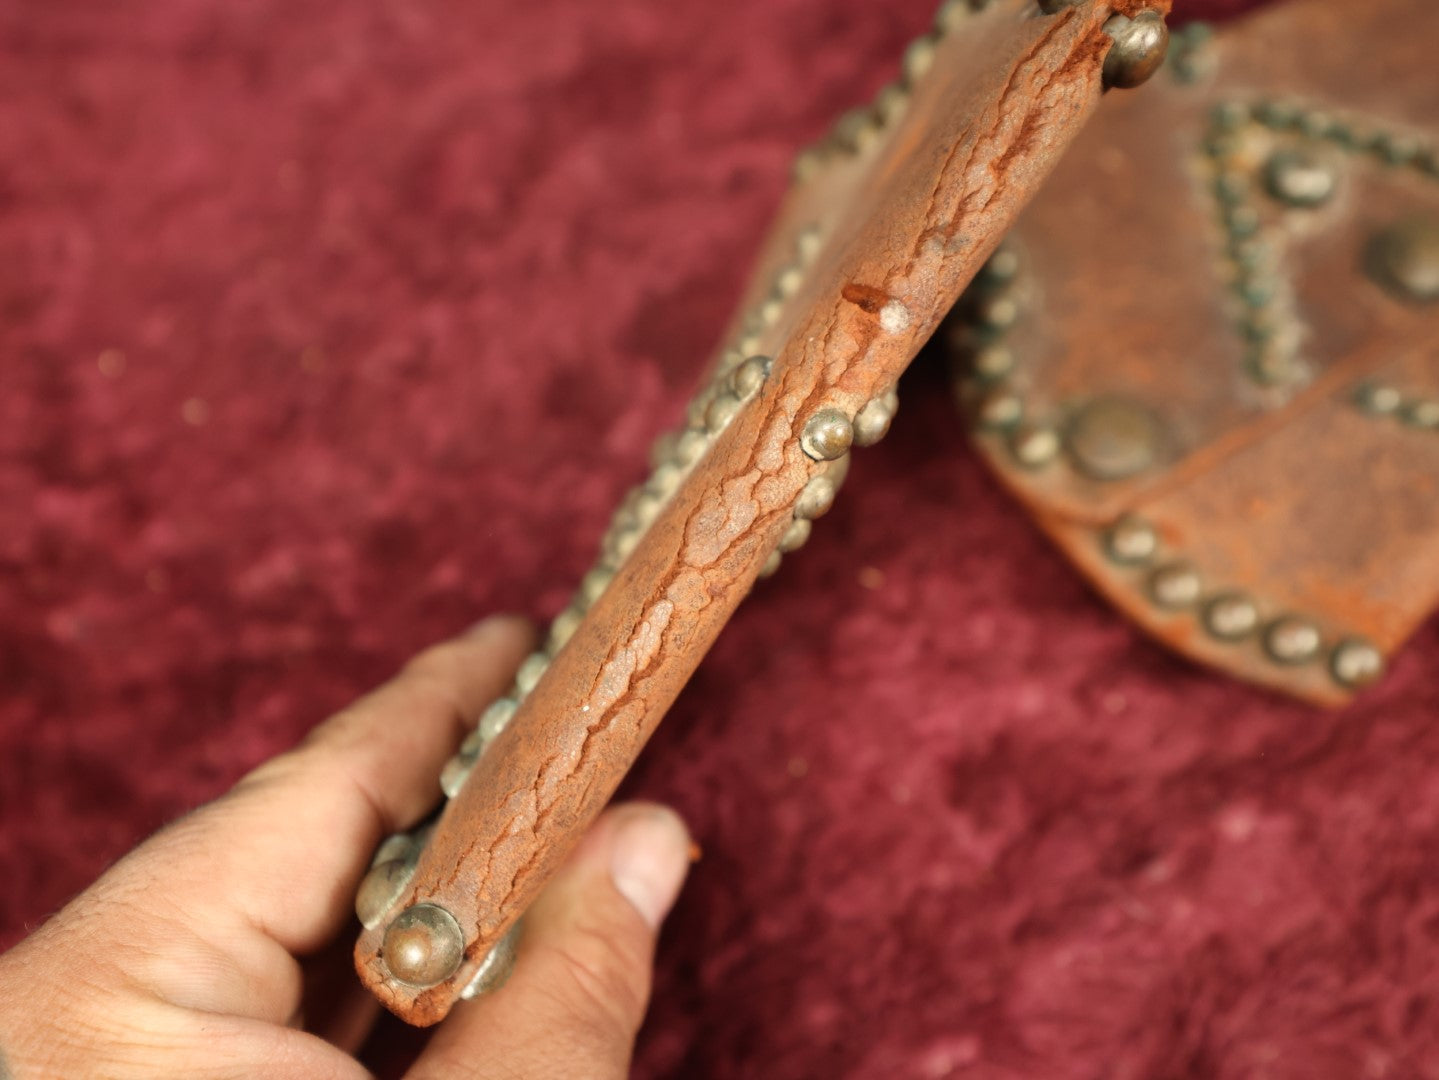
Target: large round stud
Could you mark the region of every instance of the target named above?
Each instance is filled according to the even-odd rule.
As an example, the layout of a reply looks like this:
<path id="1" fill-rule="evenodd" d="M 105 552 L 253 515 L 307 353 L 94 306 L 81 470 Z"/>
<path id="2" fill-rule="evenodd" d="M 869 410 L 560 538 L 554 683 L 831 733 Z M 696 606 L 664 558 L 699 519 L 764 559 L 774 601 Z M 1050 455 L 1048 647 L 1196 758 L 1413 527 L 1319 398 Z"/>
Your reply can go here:
<path id="1" fill-rule="evenodd" d="M 1400 299 L 1413 302 L 1428 303 L 1439 299 L 1439 219 L 1419 217 L 1404 220 L 1382 231 L 1371 242 L 1368 262 L 1371 273 L 1379 283 Z"/>
<path id="2" fill-rule="evenodd" d="M 888 431 L 898 408 L 898 398 L 895 390 L 891 389 L 866 403 L 856 416 L 853 424 L 854 432 L 854 444 L 863 447 L 871 446 L 880 441 Z"/>
<path id="3" fill-rule="evenodd" d="M 1105 537 L 1105 551 L 1112 561 L 1125 565 L 1141 565 L 1151 561 L 1158 552 L 1159 542 L 1155 529 L 1146 521 L 1132 515 L 1122 518 L 1109 529 Z"/>
<path id="4" fill-rule="evenodd" d="M 1077 467 L 1090 478 L 1103 481 L 1114 481 L 1128 478 L 1152 468 L 1158 457 L 1162 435 L 1158 420 L 1150 410 L 1127 399 L 1105 397 L 1092 400 L 1077 411 L 1071 419 L 1066 434 L 1067 448 Z"/>
<path id="5" fill-rule="evenodd" d="M 1301 664 L 1316 658 L 1322 646 L 1322 639 L 1319 629 L 1312 621 L 1296 616 L 1284 616 L 1271 623 L 1265 631 L 1264 642 L 1266 650 L 1273 660 L 1283 664 Z"/>
<path id="6" fill-rule="evenodd" d="M 827 473 L 811 479 L 802 490 L 797 500 L 793 511 L 796 518 L 811 520 L 823 516 L 832 506 L 837 493 L 837 486 L 834 481 Z"/>
<path id="7" fill-rule="evenodd" d="M 842 456 L 848 451 L 854 440 L 853 422 L 843 412 L 835 408 L 827 408 L 819 411 L 806 422 L 800 440 L 802 450 L 809 457 L 816 460 L 833 460 Z"/>
<path id="8" fill-rule="evenodd" d="M 1038 469 L 1050 463 L 1058 456 L 1061 446 L 1060 434 L 1052 427 L 1040 424 L 1022 423 L 1010 432 L 1008 440 L 1010 452 L 1019 465 L 1027 469 Z"/>
<path id="9" fill-rule="evenodd" d="M 382 948 L 382 958 L 395 978 L 409 985 L 422 988 L 433 986 L 452 976 L 459 967 L 464 954 L 464 938 L 459 924 L 449 912 L 435 904 L 423 903 L 410 907 L 391 923 L 384 936 Z"/>
<path id="10" fill-rule="evenodd" d="M 1159 568 L 1150 576 L 1148 584 L 1150 596 L 1159 606 L 1169 609 L 1179 609 L 1193 606 L 1200 598 L 1203 586 L 1196 570 L 1188 563 L 1174 563 Z"/>
<path id="11" fill-rule="evenodd" d="M 1206 630 L 1215 638 L 1226 641 L 1239 640 L 1254 632 L 1259 622 L 1259 612 L 1253 601 L 1243 593 L 1228 593 L 1215 597 L 1206 604 L 1203 617 Z"/>
<path id="12" fill-rule="evenodd" d="M 492 992 L 503 986 L 514 969 L 523 923 L 518 921 L 493 947 L 472 978 L 460 995 L 461 999 L 468 1000 Z"/>
<path id="13" fill-rule="evenodd" d="M 1265 172 L 1266 187 L 1274 197 L 1292 206 L 1310 208 L 1321 205 L 1331 198 L 1337 188 L 1337 176 L 1332 162 L 1314 152 L 1298 149 L 1284 149 L 1272 155 L 1266 165 Z"/>
<path id="14" fill-rule="evenodd" d="M 1385 666 L 1384 657 L 1372 643 L 1362 639 L 1350 638 L 1337 645 L 1330 658 L 1330 668 L 1334 678 L 1345 687 L 1357 688 L 1371 684 L 1382 676 Z"/>
<path id="15" fill-rule="evenodd" d="M 1104 62 L 1103 73 L 1105 84 L 1110 87 L 1130 88 L 1143 84 L 1162 66 L 1168 48 L 1169 32 L 1162 15 L 1152 10 L 1144 10 L 1132 18 L 1122 15 L 1114 15 L 1105 23 L 1104 31 L 1113 41 Z"/>
<path id="16" fill-rule="evenodd" d="M 355 909 L 358 919 L 366 929 L 371 929 L 380 924 L 386 914 L 397 901 L 413 876 L 415 864 L 411 857 L 392 858 L 379 862 L 370 869 L 362 880 L 356 895 Z"/>

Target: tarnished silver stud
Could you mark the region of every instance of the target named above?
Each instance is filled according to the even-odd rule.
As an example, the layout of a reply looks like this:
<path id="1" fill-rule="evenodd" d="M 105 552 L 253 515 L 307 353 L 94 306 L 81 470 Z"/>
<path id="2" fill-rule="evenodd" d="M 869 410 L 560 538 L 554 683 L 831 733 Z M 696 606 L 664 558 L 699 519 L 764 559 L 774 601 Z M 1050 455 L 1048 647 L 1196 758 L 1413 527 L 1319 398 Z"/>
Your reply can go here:
<path id="1" fill-rule="evenodd" d="M 979 348 L 973 354 L 971 362 L 971 370 L 976 377 L 988 381 L 995 381 L 1006 377 L 1013 372 L 1015 365 L 1014 353 L 1009 347 L 998 343 L 990 343 Z"/>
<path id="2" fill-rule="evenodd" d="M 1192 606 L 1199 601 L 1202 591 L 1202 583 L 1198 572 L 1189 563 L 1172 563 L 1156 569 L 1150 576 L 1148 584 L 1150 597 L 1160 606 L 1169 609 L 1179 609 Z"/>
<path id="3" fill-rule="evenodd" d="M 727 392 L 718 395 L 712 400 L 706 411 L 705 418 L 706 426 L 710 432 L 717 433 L 725 428 L 738 412 L 742 404 L 741 399 L 733 394 Z"/>
<path id="4" fill-rule="evenodd" d="M 1162 65 L 1168 49 L 1169 33 L 1162 15 L 1152 10 L 1145 10 L 1134 16 L 1114 15 L 1104 24 L 1104 31 L 1113 41 L 1104 62 L 1103 73 L 1105 84 L 1110 87 L 1131 88 L 1145 83 Z"/>
<path id="5" fill-rule="evenodd" d="M 768 376 L 771 366 L 770 357 L 755 356 L 747 359 L 735 369 L 730 381 L 732 390 L 741 397 L 746 397 L 758 390 Z"/>
<path id="6" fill-rule="evenodd" d="M 518 702 L 511 698 L 506 697 L 498 700 L 489 706 L 481 716 L 477 729 L 482 738 L 487 742 L 498 736 L 508 725 L 518 708 Z"/>
<path id="7" fill-rule="evenodd" d="M 983 283 L 987 285 L 1000 285 L 1007 284 L 1015 279 L 1019 272 L 1021 264 L 1019 252 L 1012 244 L 1001 244 L 992 254 L 985 264 L 981 272 Z"/>
<path id="8" fill-rule="evenodd" d="M 1399 389 L 1386 384 L 1370 382 L 1361 385 L 1355 393 L 1354 399 L 1356 406 L 1366 412 L 1376 415 L 1388 415 L 1396 413 L 1404 401 Z"/>
<path id="9" fill-rule="evenodd" d="M 764 580 L 771 577 L 779 570 L 782 560 L 781 553 L 777 550 L 771 552 L 759 572 L 759 577 Z"/>
<path id="10" fill-rule="evenodd" d="M 837 493 L 837 486 L 832 478 L 827 474 L 822 474 L 809 480 L 799 495 L 793 511 L 796 518 L 810 520 L 823 516 L 832 506 Z"/>
<path id="11" fill-rule="evenodd" d="M 1401 417 L 1405 424 L 1416 428 L 1428 430 L 1439 430 L 1439 399 L 1416 399 L 1406 404 L 1401 413 Z"/>
<path id="12" fill-rule="evenodd" d="M 979 324 L 992 331 L 1001 331 L 1011 329 L 1020 317 L 1020 305 L 1014 297 L 1004 292 L 997 292 L 980 298 L 975 307 L 975 318 Z"/>
<path id="13" fill-rule="evenodd" d="M 911 98 L 909 90 L 900 82 L 887 84 L 878 92 L 874 102 L 874 112 L 883 126 L 889 127 L 899 120 L 908 108 Z"/>
<path id="14" fill-rule="evenodd" d="M 673 458 L 679 437 L 677 432 L 670 431 L 663 433 L 657 437 L 651 448 L 650 460 L 653 467 L 657 467 Z"/>
<path id="15" fill-rule="evenodd" d="M 370 869 L 362 880 L 356 894 L 355 909 L 358 919 L 366 929 L 372 929 L 379 924 L 397 901 L 412 878 L 415 868 L 414 858 L 408 852 L 405 856 L 391 858 L 378 862 Z"/>
<path id="16" fill-rule="evenodd" d="M 550 659 L 546 653 L 537 651 L 528 655 L 520 665 L 515 677 L 515 684 L 522 694 L 527 695 L 534 689 L 549 666 Z"/>
<path id="17" fill-rule="evenodd" d="M 807 264 L 813 261 L 818 255 L 823 246 L 824 236 L 822 229 L 817 225 L 810 225 L 800 230 L 796 238 L 796 251 L 802 264 Z"/>
<path id="18" fill-rule="evenodd" d="M 977 404 L 976 417 L 978 424 L 983 428 L 990 430 L 1003 430 L 1013 427 L 1023 419 L 1024 405 L 1022 398 L 1011 389 L 1002 385 L 996 387 L 984 395 Z"/>
<path id="19" fill-rule="evenodd" d="M 1158 458 L 1162 434 L 1158 420 L 1148 408 L 1123 398 L 1105 397 L 1092 400 L 1080 408 L 1071 419 L 1066 432 L 1066 445 L 1075 465 L 1090 478 L 1103 481 L 1117 481 L 1142 473 L 1153 466 Z"/>
<path id="20" fill-rule="evenodd" d="M 1332 162 L 1320 154 L 1298 149 L 1284 149 L 1271 156 L 1265 167 L 1265 180 L 1267 188 L 1274 197 L 1292 206 L 1306 208 L 1322 205 L 1332 197 L 1337 187 L 1337 175 Z"/>
<path id="21" fill-rule="evenodd" d="M 709 445 L 709 438 L 707 432 L 698 427 L 690 427 L 681 433 L 676 443 L 674 462 L 681 467 L 687 467 L 699 460 Z"/>
<path id="22" fill-rule="evenodd" d="M 815 460 L 833 460 L 842 456 L 848 451 L 854 440 L 854 432 L 851 420 L 840 409 L 827 408 L 819 411 L 806 422 L 801 435 L 801 448 L 806 455 Z"/>
<path id="23" fill-rule="evenodd" d="M 892 388 L 884 393 L 872 399 L 863 406 L 856 416 L 853 423 L 853 444 L 863 447 L 871 446 L 880 441 L 888 431 L 898 408 L 898 393 Z"/>
<path id="24" fill-rule="evenodd" d="M 547 643 L 547 648 L 551 655 L 558 653 L 573 635 L 583 620 L 583 614 L 579 611 L 572 607 L 567 607 L 556 616 L 551 625 Z"/>
<path id="25" fill-rule="evenodd" d="M 810 537 L 813 525 L 810 519 L 796 517 L 789 525 L 778 544 L 778 551 L 785 554 L 791 553 L 802 547 Z"/>
<path id="26" fill-rule="evenodd" d="M 1041 424 L 1021 423 L 1010 432 L 1008 439 L 1010 452 L 1018 464 L 1027 469 L 1038 469 L 1050 463 L 1058 456 L 1061 446 L 1060 434 L 1053 427 Z"/>
<path id="27" fill-rule="evenodd" d="M 614 575 L 613 570 L 603 566 L 599 566 L 588 572 L 581 580 L 579 588 L 579 593 L 587 603 L 593 604 L 606 590 Z"/>
<path id="28" fill-rule="evenodd" d="M 441 789 L 447 798 L 454 799 L 468 778 L 477 758 L 461 753 L 451 757 L 442 769 L 439 781 Z"/>
<path id="29" fill-rule="evenodd" d="M 488 742 L 483 732 L 477 727 L 471 730 L 462 742 L 459 754 L 476 760 L 482 754 Z"/>
<path id="30" fill-rule="evenodd" d="M 409 985 L 423 988 L 438 984 L 454 974 L 463 959 L 464 936 L 455 917 L 439 905 L 424 903 L 412 906 L 402 913 L 391 923 L 384 936 L 381 957 L 395 978 Z"/>
<path id="31" fill-rule="evenodd" d="M 1239 640 L 1253 633 L 1259 625 L 1259 612 L 1253 600 L 1241 593 L 1226 593 L 1211 599 L 1205 606 L 1203 619 L 1206 630 L 1214 637 L 1226 641 Z"/>
<path id="32" fill-rule="evenodd" d="M 1159 540 L 1155 529 L 1147 522 L 1133 515 L 1127 515 L 1115 523 L 1105 534 L 1105 551 L 1112 561 L 1126 565 L 1142 565 L 1151 561 L 1159 550 Z"/>
<path id="33" fill-rule="evenodd" d="M 1316 658 L 1322 646 L 1322 638 L 1318 627 L 1308 619 L 1291 615 L 1278 618 L 1266 628 L 1264 636 L 1265 649 L 1273 660 L 1285 664 L 1301 664 Z"/>
<path id="34" fill-rule="evenodd" d="M 905 82 L 911 85 L 924 77 L 932 67 L 935 54 L 935 48 L 939 35 L 933 31 L 915 39 L 907 48 L 904 55 L 901 68 Z"/>
<path id="35" fill-rule="evenodd" d="M 1410 218 L 1383 230 L 1371 242 L 1368 262 L 1371 273 L 1379 283 L 1400 299 L 1423 303 L 1439 300 L 1439 218 Z"/>
<path id="36" fill-rule="evenodd" d="M 782 298 L 789 298 L 796 294 L 804 281 L 804 273 L 802 268 L 798 266 L 788 266 L 777 275 L 775 283 L 776 294 Z"/>
<path id="37" fill-rule="evenodd" d="M 1357 688 L 1371 684 L 1384 675 L 1385 659 L 1376 646 L 1367 640 L 1352 638 L 1343 641 L 1336 646 L 1330 658 L 1330 669 L 1335 680 L 1346 687 Z"/>
<path id="38" fill-rule="evenodd" d="M 523 925 L 522 921 L 512 926 L 492 948 L 460 995 L 461 999 L 468 1000 L 494 991 L 503 986 L 513 972 Z"/>

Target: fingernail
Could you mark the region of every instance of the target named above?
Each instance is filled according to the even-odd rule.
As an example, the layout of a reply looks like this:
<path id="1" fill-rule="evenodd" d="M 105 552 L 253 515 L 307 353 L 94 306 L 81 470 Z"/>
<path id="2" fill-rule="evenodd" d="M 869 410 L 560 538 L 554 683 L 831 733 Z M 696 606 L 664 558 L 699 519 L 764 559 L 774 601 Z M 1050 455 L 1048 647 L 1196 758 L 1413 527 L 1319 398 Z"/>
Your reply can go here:
<path id="1" fill-rule="evenodd" d="M 688 832 L 678 815 L 665 807 L 648 807 L 631 812 L 617 825 L 611 856 L 611 875 L 616 889 L 625 896 L 652 928 L 657 928 L 674 904 L 688 870 L 690 842 Z"/>
<path id="2" fill-rule="evenodd" d="M 499 614 L 489 616 L 473 624 L 460 636 L 465 637 L 478 637 L 507 632 L 512 633 L 524 632 L 533 636 L 533 624 L 523 616 L 512 614 Z"/>

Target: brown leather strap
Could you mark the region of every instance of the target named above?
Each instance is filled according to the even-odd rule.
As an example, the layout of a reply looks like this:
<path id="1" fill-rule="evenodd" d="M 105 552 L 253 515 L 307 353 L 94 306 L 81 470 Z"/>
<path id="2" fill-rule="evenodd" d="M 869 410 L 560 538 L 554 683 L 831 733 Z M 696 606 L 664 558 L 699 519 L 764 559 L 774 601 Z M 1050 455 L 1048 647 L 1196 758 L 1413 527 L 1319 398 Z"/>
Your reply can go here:
<path id="1" fill-rule="evenodd" d="M 521 688 L 530 690 L 446 808 L 399 894 L 380 907 L 356 945 L 356 967 L 388 1008 L 414 1024 L 442 1018 L 614 791 L 688 677 L 762 570 L 795 545 L 826 506 L 850 445 L 875 441 L 887 428 L 897 378 L 1000 239 L 1099 100 L 1114 7 L 1126 14 L 1111 34 L 1141 15 L 1123 57 L 1134 70 L 1153 57 L 1157 21 L 1140 0 L 1001 0 L 981 7 L 951 0 L 941 11 L 938 31 L 916 43 L 906 58 L 907 75 L 870 107 L 843 118 L 829 141 L 802 159 L 743 310 L 690 417 L 693 427 L 661 443 L 656 474 L 621 510 L 588 607 L 580 604 L 557 632 L 557 654 L 537 659 Z M 1136 73 L 1111 63 L 1114 81 Z"/>

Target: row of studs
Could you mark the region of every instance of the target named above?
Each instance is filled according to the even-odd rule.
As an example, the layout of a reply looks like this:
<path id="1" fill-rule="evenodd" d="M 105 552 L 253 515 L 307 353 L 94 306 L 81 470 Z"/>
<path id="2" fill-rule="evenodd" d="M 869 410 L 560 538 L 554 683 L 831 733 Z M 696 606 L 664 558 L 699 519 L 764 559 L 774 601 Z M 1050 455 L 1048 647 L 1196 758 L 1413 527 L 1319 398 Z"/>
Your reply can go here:
<path id="1" fill-rule="evenodd" d="M 1215 107 L 1204 146 L 1212 177 L 1212 191 L 1218 211 L 1233 292 L 1243 309 L 1235 326 L 1248 344 L 1246 371 L 1261 386 L 1293 388 L 1307 381 L 1310 371 L 1299 355 L 1303 328 L 1287 283 L 1279 273 L 1277 247 L 1263 238 L 1249 170 L 1245 166 L 1242 133 L 1252 124 L 1275 134 L 1292 134 L 1335 145 L 1350 153 L 1367 153 L 1386 166 L 1412 168 L 1429 177 L 1439 175 L 1434 149 L 1418 137 L 1363 127 L 1325 111 L 1275 99 L 1257 103 L 1225 102 Z M 1273 198 L 1296 209 L 1315 209 L 1328 201 L 1337 189 L 1338 179 L 1331 164 L 1302 148 L 1280 148 L 1269 154 L 1264 166 L 1264 188 Z"/>
<path id="2" fill-rule="evenodd" d="M 1367 685 L 1383 675 L 1384 659 L 1377 647 L 1362 638 L 1346 637 L 1327 647 L 1321 630 L 1313 620 L 1298 614 L 1282 614 L 1265 622 L 1255 599 L 1242 592 L 1223 589 L 1207 594 L 1200 573 L 1191 563 L 1181 560 L 1161 560 L 1160 540 L 1154 527 L 1142 519 L 1131 515 L 1120 520 L 1103 534 L 1103 548 L 1108 560 L 1119 566 L 1147 570 L 1144 586 L 1147 597 L 1157 606 L 1168 611 L 1197 610 L 1205 632 L 1216 641 L 1237 644 L 1258 635 L 1267 658 L 1278 665 L 1297 666 L 1327 658 L 1328 672 L 1336 682 L 1351 689 Z"/>
<path id="3" fill-rule="evenodd" d="M 1439 431 L 1439 397 L 1428 397 L 1404 394 L 1400 389 L 1383 383 L 1366 383 L 1357 390 L 1354 397 L 1354 404 L 1363 411 L 1372 415 L 1393 418 L 1411 427 L 1423 430 Z"/>
<path id="4" fill-rule="evenodd" d="M 1213 38 L 1213 28 L 1204 22 L 1193 22 L 1175 31 L 1171 39 L 1169 66 L 1175 80 L 1183 85 L 1196 83 L 1213 69 L 1214 59 L 1212 52 L 1208 47 Z"/>
<path id="5" fill-rule="evenodd" d="M 794 178 L 802 183 L 817 174 L 822 167 L 836 159 L 861 154 L 876 144 L 907 110 L 914 87 L 932 67 L 937 46 L 945 35 L 955 30 L 967 15 L 988 7 L 992 0 L 945 0 L 938 9 L 931 29 L 912 41 L 904 53 L 899 78 L 880 89 L 870 104 L 851 109 L 840 116 L 821 140 L 798 155 L 793 167 Z"/>

